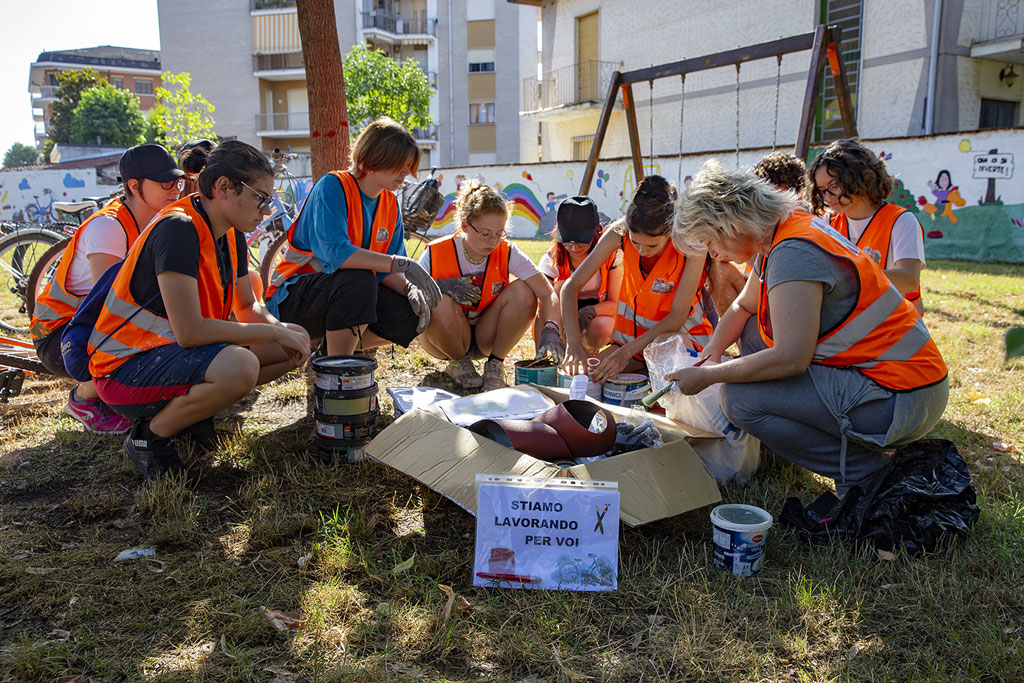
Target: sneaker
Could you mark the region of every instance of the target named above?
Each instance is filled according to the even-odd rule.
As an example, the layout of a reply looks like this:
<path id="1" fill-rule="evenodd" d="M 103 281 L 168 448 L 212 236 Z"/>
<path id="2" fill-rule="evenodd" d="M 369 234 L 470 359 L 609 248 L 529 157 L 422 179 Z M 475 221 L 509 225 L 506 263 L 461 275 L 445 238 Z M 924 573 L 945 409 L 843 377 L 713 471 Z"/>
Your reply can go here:
<path id="1" fill-rule="evenodd" d="M 504 366 L 503 361 L 491 358 L 487 360 L 484 365 L 483 378 L 482 382 L 484 391 L 489 391 L 506 387 L 508 386 L 505 380 L 504 373 Z"/>
<path id="2" fill-rule="evenodd" d="M 205 454 L 217 449 L 219 445 L 219 436 L 215 429 L 213 417 L 209 417 L 183 429 L 176 437 L 186 449 L 196 456 Z"/>
<path id="3" fill-rule="evenodd" d="M 95 434 L 125 434 L 131 427 L 131 421 L 127 418 L 116 413 L 100 399 L 82 399 L 77 396 L 77 388 L 71 390 L 66 404 L 63 411 L 83 424 L 86 430 Z"/>
<path id="4" fill-rule="evenodd" d="M 184 476 L 191 484 L 198 480 L 198 472 L 185 468 L 169 438 L 153 435 L 148 426 L 150 420 L 138 420 L 133 423 L 124 443 L 126 454 L 147 481 L 168 475 Z"/>
<path id="5" fill-rule="evenodd" d="M 464 388 L 469 389 L 480 388 L 484 381 L 482 377 L 478 374 L 470 357 L 468 355 L 460 359 L 450 361 L 445 371 L 447 375 Z"/>

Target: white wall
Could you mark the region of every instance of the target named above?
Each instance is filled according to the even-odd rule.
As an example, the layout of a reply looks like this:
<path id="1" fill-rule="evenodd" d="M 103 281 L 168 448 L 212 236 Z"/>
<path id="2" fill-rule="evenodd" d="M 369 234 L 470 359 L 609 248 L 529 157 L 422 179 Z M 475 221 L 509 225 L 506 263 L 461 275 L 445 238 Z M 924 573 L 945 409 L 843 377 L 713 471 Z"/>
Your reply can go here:
<path id="1" fill-rule="evenodd" d="M 0 170 L 0 220 L 24 220 L 34 222 L 46 222 L 57 220 L 56 215 L 45 216 L 45 211 L 53 201 L 63 202 L 80 200 L 85 197 L 107 196 L 119 186 L 98 185 L 96 169 L 76 169 L 72 170 L 56 169 L 35 169 L 31 170 Z"/>

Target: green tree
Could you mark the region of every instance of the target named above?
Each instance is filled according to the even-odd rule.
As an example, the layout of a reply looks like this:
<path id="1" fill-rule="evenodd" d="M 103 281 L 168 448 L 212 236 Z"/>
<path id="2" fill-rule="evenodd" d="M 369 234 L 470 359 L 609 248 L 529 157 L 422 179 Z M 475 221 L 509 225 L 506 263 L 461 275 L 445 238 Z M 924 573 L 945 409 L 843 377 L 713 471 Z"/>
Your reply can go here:
<path id="1" fill-rule="evenodd" d="M 32 165 L 38 163 L 39 155 L 37 151 L 34 147 L 17 142 L 15 141 L 7 151 L 3 160 L 3 168 L 8 168 Z"/>
<path id="2" fill-rule="evenodd" d="M 382 115 L 389 116 L 407 128 L 431 126 L 432 120 L 429 111 L 429 102 L 433 92 L 426 75 L 415 60 L 410 59 L 400 62 L 388 57 L 383 51 L 370 49 L 365 43 L 358 43 L 343 58 L 344 75 L 349 116 L 354 136 L 362 127 Z"/>
<path id="3" fill-rule="evenodd" d="M 185 72 L 176 75 L 166 71 L 162 76 L 163 85 L 155 90 L 156 103 L 151 112 L 151 122 L 147 122 L 147 141 L 154 130 L 158 132 L 155 140 L 173 149 L 190 140 L 198 138 L 216 139 L 214 132 L 215 123 L 212 114 L 215 108 L 202 94 L 190 92 L 191 78 L 189 73 Z"/>
<path id="4" fill-rule="evenodd" d="M 82 93 L 80 101 L 73 114 L 71 142 L 76 144 L 129 146 L 139 144 L 143 139 L 145 121 L 139 109 L 138 98 L 129 91 L 117 88 L 105 82 Z"/>
<path id="5" fill-rule="evenodd" d="M 86 68 L 81 70 L 69 70 L 55 74 L 58 87 L 51 105 L 51 111 L 48 126 L 48 134 L 51 140 L 56 143 L 71 143 L 73 114 L 79 103 L 83 92 L 89 89 L 106 82 L 93 68 Z"/>

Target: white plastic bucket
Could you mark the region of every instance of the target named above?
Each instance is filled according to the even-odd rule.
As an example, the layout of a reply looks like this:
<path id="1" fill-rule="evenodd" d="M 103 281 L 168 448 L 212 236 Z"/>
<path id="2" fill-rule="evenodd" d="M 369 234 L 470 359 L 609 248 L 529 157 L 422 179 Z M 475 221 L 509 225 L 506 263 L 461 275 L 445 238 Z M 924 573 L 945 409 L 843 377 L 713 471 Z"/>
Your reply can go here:
<path id="1" fill-rule="evenodd" d="M 767 511 L 755 506 L 740 504 L 726 504 L 715 507 L 710 514 L 713 527 L 713 560 L 716 567 L 724 569 L 731 569 L 735 575 L 746 576 L 757 576 L 763 563 L 767 533 L 773 522 L 773 518 Z"/>

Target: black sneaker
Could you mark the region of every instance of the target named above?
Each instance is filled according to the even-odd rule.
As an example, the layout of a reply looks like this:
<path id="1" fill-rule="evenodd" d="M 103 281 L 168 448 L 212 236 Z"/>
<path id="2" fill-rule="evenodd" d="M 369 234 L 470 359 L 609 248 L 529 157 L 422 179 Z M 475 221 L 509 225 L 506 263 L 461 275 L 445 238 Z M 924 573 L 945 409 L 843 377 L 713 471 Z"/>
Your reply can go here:
<path id="1" fill-rule="evenodd" d="M 147 481 L 168 475 L 183 475 L 191 484 L 198 480 L 198 472 L 186 468 L 178 456 L 177 452 L 169 438 L 156 436 L 149 429 L 149 420 L 135 420 L 124 442 L 126 453 Z"/>
<path id="2" fill-rule="evenodd" d="M 189 452 L 196 456 L 200 456 L 217 449 L 219 445 L 219 436 L 215 429 L 213 416 L 182 429 L 175 437 Z"/>

